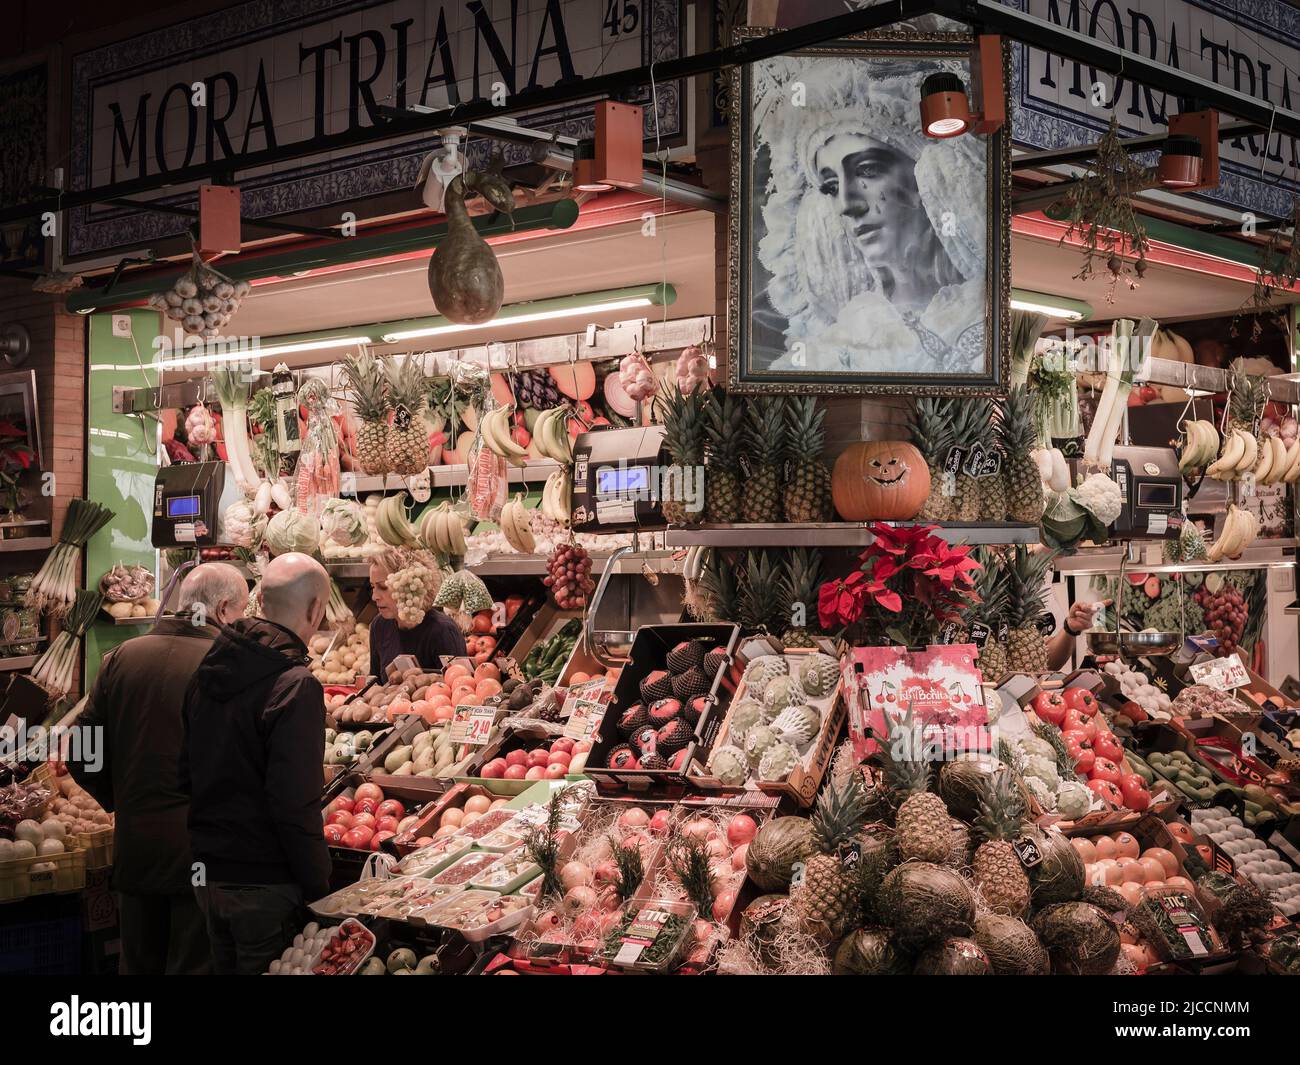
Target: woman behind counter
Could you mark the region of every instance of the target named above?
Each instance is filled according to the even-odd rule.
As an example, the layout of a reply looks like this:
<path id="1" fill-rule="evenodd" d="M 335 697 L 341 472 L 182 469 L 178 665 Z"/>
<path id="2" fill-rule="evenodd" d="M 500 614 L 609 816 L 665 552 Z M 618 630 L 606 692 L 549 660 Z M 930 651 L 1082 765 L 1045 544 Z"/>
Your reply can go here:
<path id="1" fill-rule="evenodd" d="M 399 622 L 397 606 L 387 586 L 388 576 L 404 566 L 403 558 L 393 550 L 371 558 L 369 569 L 372 597 L 379 614 L 370 624 L 370 673 L 382 681 L 390 664 L 400 655 L 412 655 L 424 669 L 440 669 L 442 655 L 466 655 L 467 649 L 464 636 L 453 620 L 439 609 L 430 608 L 419 623 L 409 627 Z"/>

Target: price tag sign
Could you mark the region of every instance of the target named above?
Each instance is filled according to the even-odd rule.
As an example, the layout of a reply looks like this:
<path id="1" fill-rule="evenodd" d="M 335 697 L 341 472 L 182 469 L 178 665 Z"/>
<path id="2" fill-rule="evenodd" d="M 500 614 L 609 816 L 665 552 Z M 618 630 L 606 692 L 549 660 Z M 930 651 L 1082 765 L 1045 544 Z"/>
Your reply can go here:
<path id="1" fill-rule="evenodd" d="M 565 725 L 563 736 L 576 740 L 590 739 L 598 730 L 604 717 L 606 705 L 596 700 L 579 699 L 571 712 Z"/>
<path id="2" fill-rule="evenodd" d="M 496 707 L 468 705 L 460 705 L 455 708 L 450 727 L 450 738 L 453 743 L 481 746 L 489 742 L 498 711 Z"/>
<path id="3" fill-rule="evenodd" d="M 963 468 L 967 475 L 973 477 L 979 477 L 984 466 L 986 452 L 982 444 L 977 443 L 970 450 Z"/>
<path id="4" fill-rule="evenodd" d="M 981 622 L 976 622 L 971 625 L 969 632 L 969 641 L 977 647 L 983 649 L 992 633 L 990 626 Z"/>
<path id="5" fill-rule="evenodd" d="M 1224 658 L 1192 665 L 1190 670 L 1196 683 L 1205 685 L 1219 691 L 1226 692 L 1250 684 L 1250 677 L 1238 654 L 1234 653 Z"/>
<path id="6" fill-rule="evenodd" d="M 396 668 L 400 672 L 404 672 L 409 669 L 421 669 L 419 661 L 412 655 L 402 654 L 393 659 L 391 666 Z"/>
<path id="7" fill-rule="evenodd" d="M 604 702 L 603 696 L 607 683 L 608 677 L 599 677 L 578 685 L 571 686 L 568 690 L 561 711 L 561 716 L 566 717 L 571 715 L 580 701 Z"/>
<path id="8" fill-rule="evenodd" d="M 947 454 L 944 465 L 944 472 L 956 475 L 961 470 L 965 452 L 963 448 L 954 446 L 950 448 Z"/>

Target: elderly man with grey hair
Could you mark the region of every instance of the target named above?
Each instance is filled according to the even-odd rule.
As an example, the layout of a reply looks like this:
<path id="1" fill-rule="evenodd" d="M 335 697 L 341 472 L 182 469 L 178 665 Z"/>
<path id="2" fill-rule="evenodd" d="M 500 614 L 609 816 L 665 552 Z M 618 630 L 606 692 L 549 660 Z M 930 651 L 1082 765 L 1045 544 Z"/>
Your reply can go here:
<path id="1" fill-rule="evenodd" d="M 93 771 L 83 762 L 68 762 L 72 776 L 116 817 L 113 885 L 117 894 L 122 947 L 120 965 L 123 974 L 189 974 L 209 971 L 210 953 L 202 916 L 192 893 L 187 797 L 179 784 L 177 769 L 183 736 L 182 711 L 185 689 L 224 625 L 242 616 L 249 595 L 245 579 L 237 569 L 224 563 L 206 563 L 189 572 L 180 585 L 177 615 L 161 619 L 148 633 L 128 640 L 105 656 L 77 724 L 100 729 L 103 758 Z"/>
<path id="2" fill-rule="evenodd" d="M 256 975 L 265 971 L 302 926 L 302 906 L 328 893 L 330 861 L 322 832 L 320 799 L 323 788 L 324 730 L 324 691 L 307 666 L 307 642 L 322 623 L 330 594 L 330 579 L 321 565 L 305 554 L 287 553 L 274 558 L 264 569 L 260 591 L 262 618 L 242 618 L 225 627 L 196 672 L 185 699 L 181 780 L 191 797 L 189 825 L 195 864 L 194 892 L 205 915 L 215 973 Z"/>

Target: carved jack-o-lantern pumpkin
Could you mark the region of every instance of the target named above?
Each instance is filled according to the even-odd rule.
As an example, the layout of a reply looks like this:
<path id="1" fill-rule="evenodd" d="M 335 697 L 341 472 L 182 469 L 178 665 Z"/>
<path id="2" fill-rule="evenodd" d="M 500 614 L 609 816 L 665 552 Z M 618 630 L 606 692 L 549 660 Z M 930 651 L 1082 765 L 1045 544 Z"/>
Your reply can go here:
<path id="1" fill-rule="evenodd" d="M 835 461 L 832 477 L 832 492 L 835 509 L 844 521 L 907 520 L 916 516 L 929 494 L 931 481 L 927 465 L 919 450 L 910 443 L 897 441 L 866 441 L 850 445 Z"/>

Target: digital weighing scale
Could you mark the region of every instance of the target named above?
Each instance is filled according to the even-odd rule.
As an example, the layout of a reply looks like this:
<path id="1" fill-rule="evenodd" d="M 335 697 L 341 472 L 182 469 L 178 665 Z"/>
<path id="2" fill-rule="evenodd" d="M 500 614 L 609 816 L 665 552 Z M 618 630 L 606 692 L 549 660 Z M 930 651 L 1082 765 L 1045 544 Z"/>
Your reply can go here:
<path id="1" fill-rule="evenodd" d="M 225 485 L 226 463 L 219 461 L 175 464 L 159 468 L 155 481 L 152 529 L 152 545 L 160 548 L 213 546 L 218 543 L 220 501 Z"/>
<path id="2" fill-rule="evenodd" d="M 1119 539 L 1178 539 L 1184 518 L 1182 510 L 1185 486 L 1174 451 L 1167 447 L 1120 446 L 1115 449 L 1112 465 L 1112 477 L 1121 490 L 1123 506 L 1120 514 L 1111 528 L 1113 536 Z"/>
<path id="3" fill-rule="evenodd" d="M 660 507 L 661 478 L 669 463 L 663 448 L 664 430 L 661 425 L 635 428 L 594 430 L 581 434 L 575 442 L 571 524 L 575 531 L 594 533 L 661 529 L 666 527 Z"/>

